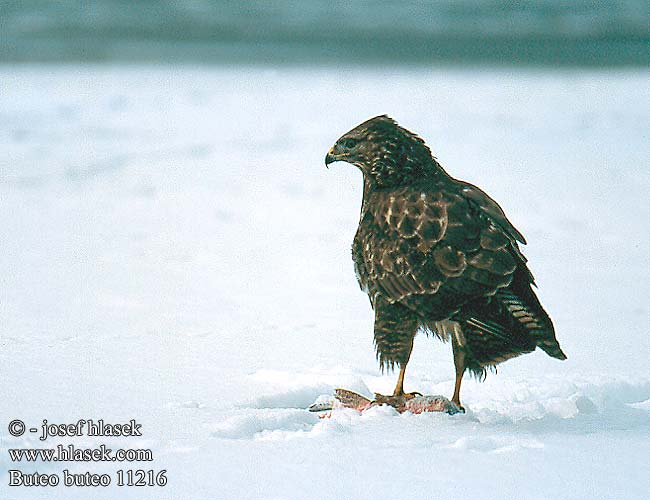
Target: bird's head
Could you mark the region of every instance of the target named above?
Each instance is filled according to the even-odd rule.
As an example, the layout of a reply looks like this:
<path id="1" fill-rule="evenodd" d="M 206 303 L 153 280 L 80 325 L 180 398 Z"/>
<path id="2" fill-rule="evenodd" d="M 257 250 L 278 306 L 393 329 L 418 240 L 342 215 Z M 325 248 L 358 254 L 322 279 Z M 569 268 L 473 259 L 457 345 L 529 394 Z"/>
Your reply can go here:
<path id="1" fill-rule="evenodd" d="M 391 118 L 386 115 L 381 115 L 365 121 L 340 137 L 330 149 L 325 158 L 326 166 L 335 161 L 344 161 L 358 167 L 363 172 L 364 177 L 381 187 L 405 185 L 435 174 L 442 170 L 433 157 L 422 139 L 415 134 L 400 126 Z"/>

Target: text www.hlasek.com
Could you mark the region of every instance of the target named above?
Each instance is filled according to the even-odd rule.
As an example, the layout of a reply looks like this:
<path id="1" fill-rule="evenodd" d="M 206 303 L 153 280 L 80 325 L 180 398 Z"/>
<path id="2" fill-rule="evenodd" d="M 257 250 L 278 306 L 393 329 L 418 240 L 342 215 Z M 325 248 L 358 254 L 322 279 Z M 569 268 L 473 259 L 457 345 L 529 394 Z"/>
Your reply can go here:
<path id="1" fill-rule="evenodd" d="M 153 461 L 152 451 L 148 449 L 119 449 L 114 452 L 109 448 L 102 444 L 98 448 L 88 449 L 83 449 L 77 448 L 72 445 L 64 446 L 59 444 L 56 448 L 40 449 L 10 449 L 8 450 L 11 461 L 16 462 L 24 461 L 31 462 L 39 461 L 48 462 L 108 462 L 115 461 L 122 462 Z"/>

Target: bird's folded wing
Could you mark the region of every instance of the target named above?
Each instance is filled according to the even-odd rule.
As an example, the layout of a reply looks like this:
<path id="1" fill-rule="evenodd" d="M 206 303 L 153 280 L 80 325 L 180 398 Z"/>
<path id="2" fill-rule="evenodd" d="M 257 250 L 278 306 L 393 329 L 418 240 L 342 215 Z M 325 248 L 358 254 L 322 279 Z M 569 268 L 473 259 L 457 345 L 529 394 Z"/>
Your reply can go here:
<path id="1" fill-rule="evenodd" d="M 482 190 L 475 185 L 462 181 L 456 181 L 461 187 L 462 192 L 465 197 L 473 202 L 496 224 L 507 233 L 509 237 L 521 243 L 526 244 L 526 241 L 524 237 L 507 218 L 503 210 L 500 205 Z"/>
<path id="2" fill-rule="evenodd" d="M 389 195 L 374 213 L 373 228 L 369 229 L 369 236 L 361 250 L 369 279 L 380 293 L 390 302 L 402 301 L 411 295 L 434 294 L 449 295 L 449 302 L 457 303 L 477 297 L 492 294 L 498 289 L 508 285 L 517 266 L 517 260 L 512 250 L 513 238 L 479 210 L 474 210 L 465 198 L 457 194 L 438 192 L 428 193 L 406 188 Z"/>

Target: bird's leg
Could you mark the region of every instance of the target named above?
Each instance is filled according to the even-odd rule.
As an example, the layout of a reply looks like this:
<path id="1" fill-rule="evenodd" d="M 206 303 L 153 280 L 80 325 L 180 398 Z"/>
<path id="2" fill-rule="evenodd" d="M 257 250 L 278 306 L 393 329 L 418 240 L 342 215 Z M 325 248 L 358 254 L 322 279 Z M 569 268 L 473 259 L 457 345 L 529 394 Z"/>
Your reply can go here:
<path id="1" fill-rule="evenodd" d="M 405 372 L 413 347 L 413 342 L 419 326 L 419 319 L 410 309 L 399 303 L 389 303 L 380 296 L 374 304 L 375 308 L 374 338 L 378 356 L 383 369 L 392 369 L 397 365 L 400 369 L 398 379 L 392 396 L 376 394 L 375 404 L 389 404 L 397 408 L 403 406 L 407 400 L 414 396 L 405 394 L 403 389 Z"/>
<path id="2" fill-rule="evenodd" d="M 397 383 L 395 389 L 393 393 L 393 397 L 401 397 L 409 399 L 416 396 L 421 394 L 416 392 L 410 393 L 405 393 L 403 387 L 406 367 L 410 358 L 413 346 L 413 337 L 412 337 L 408 346 L 407 354 L 406 359 L 403 363 L 400 363 L 400 371 L 398 376 Z"/>
<path id="3" fill-rule="evenodd" d="M 401 365 L 399 374 L 397 382 L 395 389 L 393 393 L 393 396 L 400 396 L 404 395 L 403 387 L 404 379 L 405 372 L 407 364 L 405 363 Z"/>
<path id="4" fill-rule="evenodd" d="M 461 347 L 454 336 L 452 336 L 452 346 L 456 376 L 454 393 L 451 401 L 464 410 L 460 402 L 460 389 L 464 372 L 466 368 L 465 363 L 465 354 Z"/>

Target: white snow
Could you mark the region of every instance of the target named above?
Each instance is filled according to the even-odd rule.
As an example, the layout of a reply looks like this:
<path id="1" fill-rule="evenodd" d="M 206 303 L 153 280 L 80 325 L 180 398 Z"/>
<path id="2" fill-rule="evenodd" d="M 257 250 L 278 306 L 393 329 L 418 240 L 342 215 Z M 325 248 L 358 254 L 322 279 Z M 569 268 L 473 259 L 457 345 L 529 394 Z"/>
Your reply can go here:
<path id="1" fill-rule="evenodd" d="M 174 66 L 0 66 L 0 475 L 1 499 L 150 498 L 220 499 L 385 498 L 647 498 L 650 487 L 650 343 L 648 339 L 650 283 L 650 131 L 650 70 L 541 71 L 314 68 L 263 69 Z M 356 283 L 350 253 L 361 197 L 361 177 L 354 167 L 339 162 L 325 169 L 324 154 L 340 135 L 367 117 L 385 113 L 422 136 L 451 175 L 477 184 L 497 199 L 530 244 L 524 249 L 569 360 L 561 363 L 539 352 L 506 362 L 482 384 L 467 378 L 462 391 L 467 415 L 401 414 L 384 406 L 359 413 L 340 410 L 325 420 L 303 409 L 340 386 L 368 395 L 392 390 L 395 374 L 380 374 L 373 351 L 371 305 Z M 143 424 L 142 438 L 56 438 L 46 443 L 80 446 L 152 447 L 154 462 L 134 464 L 11 464 L 6 449 L 45 446 L 34 436 L 10 437 L 7 422 L 18 418 L 35 427 L 43 420 L 72 424 L 82 417 Z M 119 468 L 168 469 L 165 488 L 8 488 L 9 468 L 55 472 L 112 472 Z M 454 376 L 450 346 L 420 335 L 407 373 L 406 390 L 451 396 Z"/>

